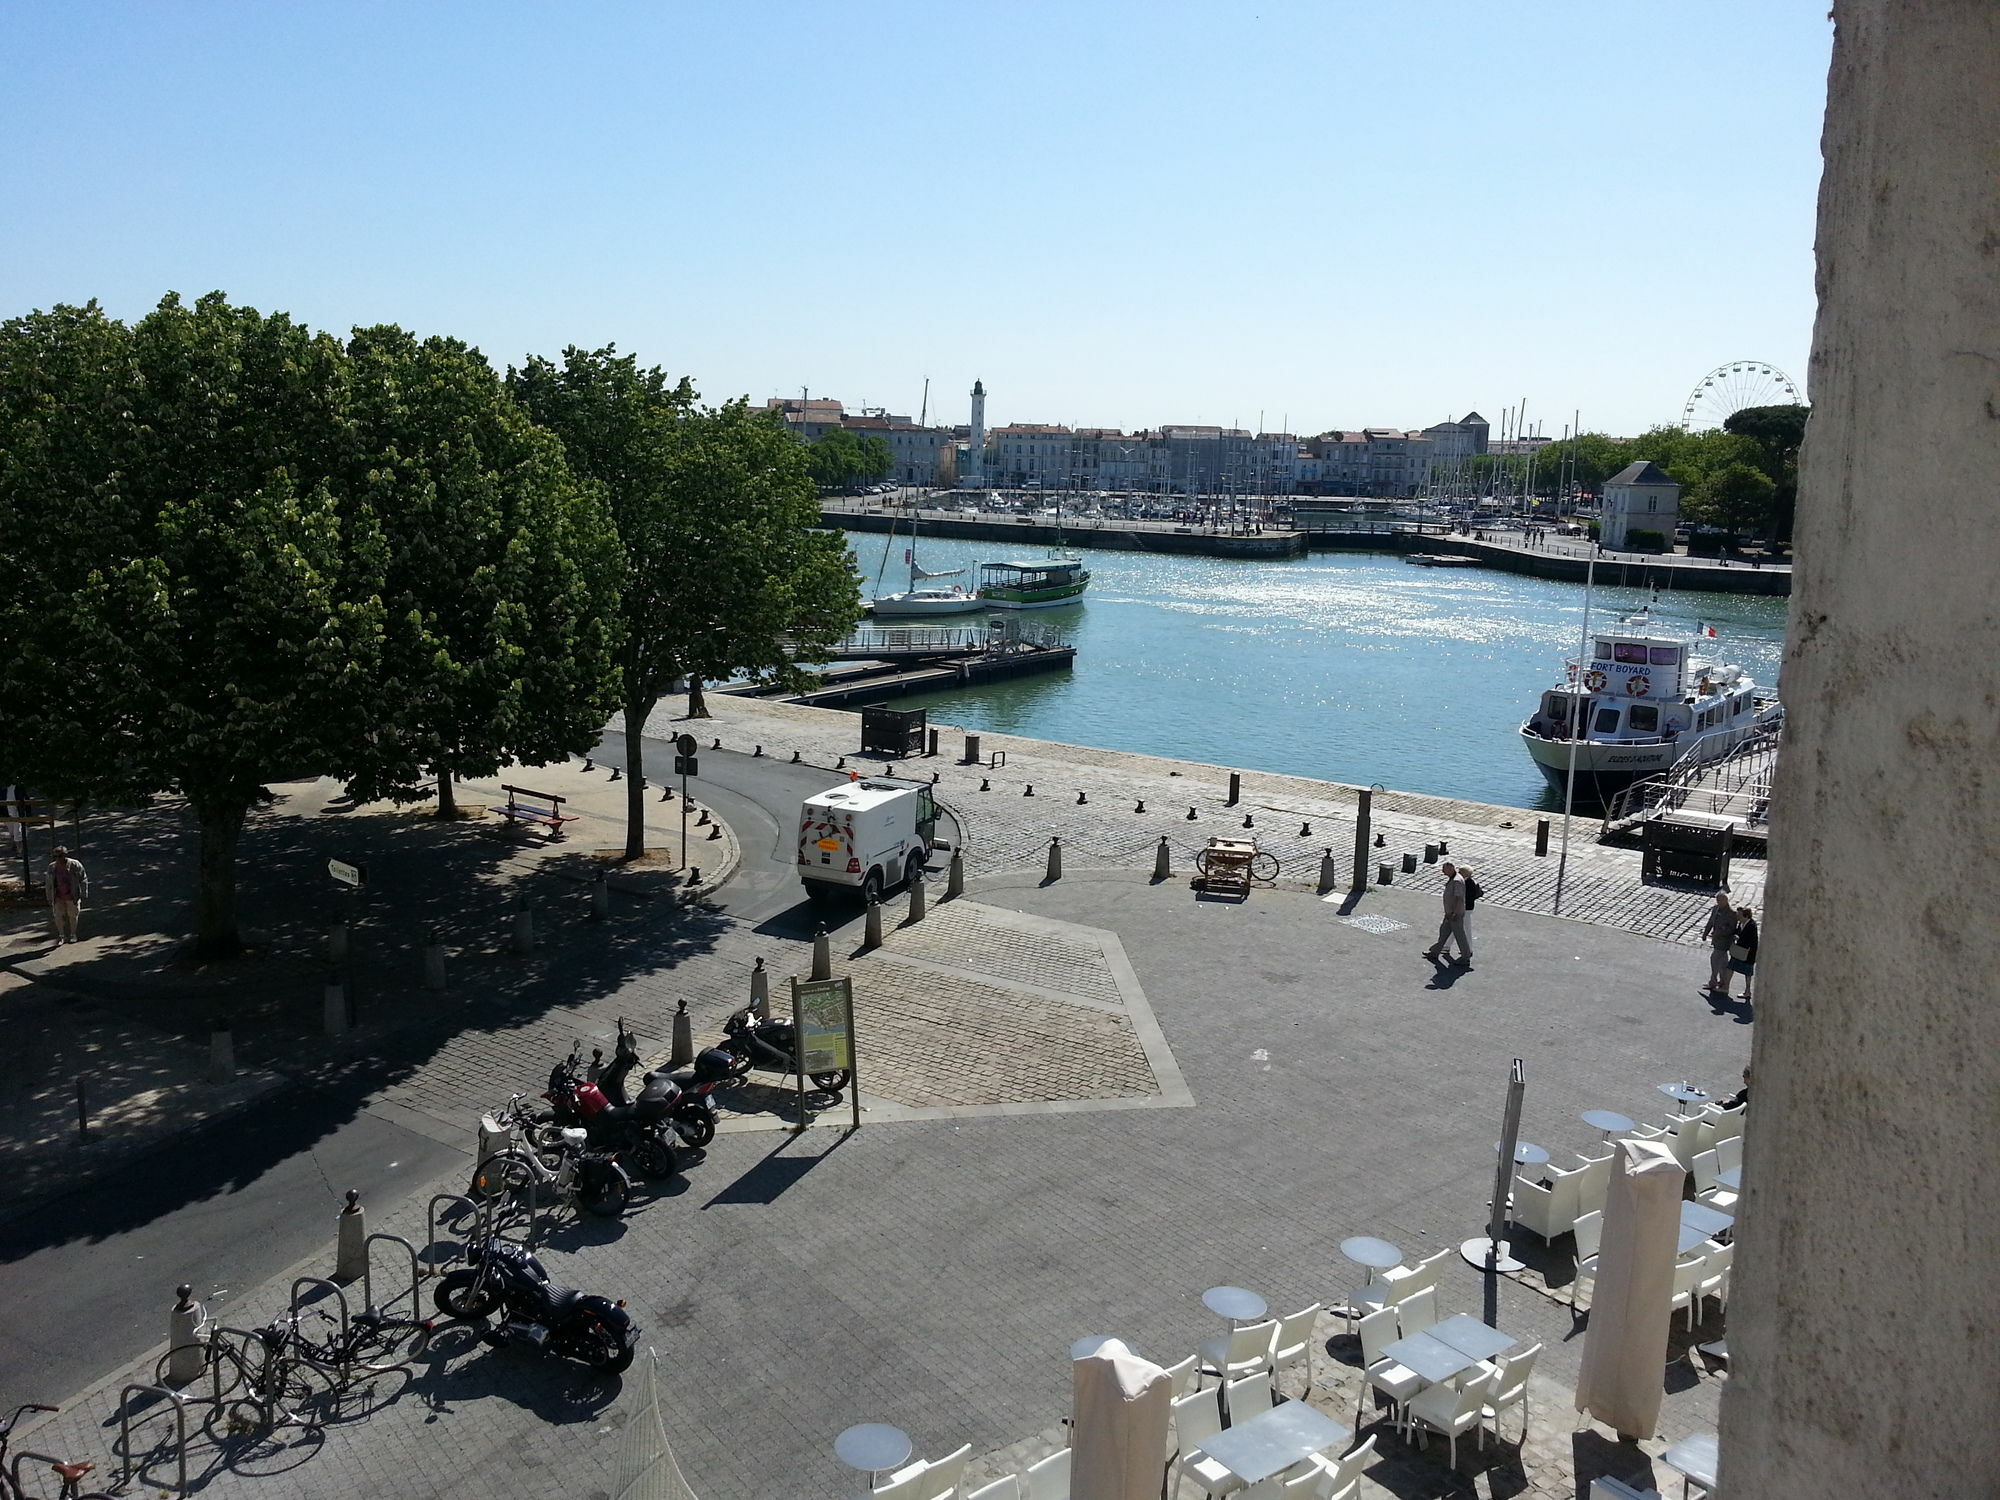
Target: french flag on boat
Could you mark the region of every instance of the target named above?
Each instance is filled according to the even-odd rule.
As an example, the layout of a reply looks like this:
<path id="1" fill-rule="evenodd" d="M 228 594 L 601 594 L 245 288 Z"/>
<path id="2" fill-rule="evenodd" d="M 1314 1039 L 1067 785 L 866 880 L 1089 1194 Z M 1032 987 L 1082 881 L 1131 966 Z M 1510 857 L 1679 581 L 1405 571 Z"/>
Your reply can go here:
<path id="1" fill-rule="evenodd" d="M 1717 637 L 1717 630 L 1712 624 L 1698 621 L 1696 628 L 1699 635 L 1703 637 L 1712 639 Z"/>

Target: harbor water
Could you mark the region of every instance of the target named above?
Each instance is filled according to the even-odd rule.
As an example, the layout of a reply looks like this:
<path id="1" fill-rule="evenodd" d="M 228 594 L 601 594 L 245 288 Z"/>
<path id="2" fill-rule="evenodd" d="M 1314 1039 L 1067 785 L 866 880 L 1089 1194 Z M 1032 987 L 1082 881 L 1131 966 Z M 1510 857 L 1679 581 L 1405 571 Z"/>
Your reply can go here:
<path id="1" fill-rule="evenodd" d="M 1073 671 L 895 700 L 967 728 L 1538 809 L 1561 806 L 1519 743 L 1518 729 L 1580 643 L 1584 587 L 1487 569 L 1428 569 L 1389 553 L 1323 553 L 1277 563 L 1084 550 L 1093 581 L 1081 604 L 1023 612 L 1026 625 L 1054 628 L 1079 648 Z M 1781 598 L 1668 591 L 1652 603 L 1654 633 L 1690 637 L 1702 621 L 1719 635 L 1698 652 L 1741 663 L 1767 691 L 1777 680 L 1787 601 Z M 923 537 L 918 559 L 927 570 L 1041 558 L 1046 549 Z M 847 534 L 869 595 L 889 541 L 886 589 L 905 587 L 907 535 Z M 1606 627 L 1649 601 L 1645 590 L 1599 587 L 1591 596 L 1592 624 Z M 977 615 L 933 624 L 976 624 Z"/>

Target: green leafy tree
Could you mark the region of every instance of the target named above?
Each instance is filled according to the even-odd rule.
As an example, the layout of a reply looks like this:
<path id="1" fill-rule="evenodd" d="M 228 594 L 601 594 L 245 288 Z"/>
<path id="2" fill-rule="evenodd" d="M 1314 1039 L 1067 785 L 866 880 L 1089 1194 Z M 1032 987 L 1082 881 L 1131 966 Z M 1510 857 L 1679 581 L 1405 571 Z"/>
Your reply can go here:
<path id="1" fill-rule="evenodd" d="M 1684 507 L 1691 519 L 1735 533 L 1762 533 L 1769 529 L 1777 486 L 1768 476 L 1751 463 L 1733 462 L 1711 473 L 1690 493 Z"/>
<path id="2" fill-rule="evenodd" d="M 623 556 L 599 490 L 574 478 L 555 436 L 535 426 L 478 351 L 446 337 L 419 340 L 397 327 L 358 329 L 347 347 L 354 374 L 352 411 L 363 463 L 354 488 L 378 518 L 388 540 L 387 620 L 378 732 L 372 762 L 352 785 L 363 796 L 404 793 L 428 770 L 435 780 L 440 815 L 452 816 L 454 777 L 491 775 L 507 762 L 542 763 L 591 746 L 616 701 L 616 590 Z"/>
<path id="3" fill-rule="evenodd" d="M 863 433 L 858 440 L 859 479 L 863 482 L 880 481 L 893 471 L 895 461 L 893 451 L 885 438 L 875 433 Z"/>
<path id="4" fill-rule="evenodd" d="M 277 315 L 232 306 L 217 292 L 187 307 L 174 295 L 130 328 L 91 305 L 38 312 L 0 325 L 0 566 L 13 583 L 0 603 L 0 759 L 23 780 L 62 798 L 117 803 L 169 791 L 185 796 L 199 827 L 195 913 L 197 954 L 222 958 L 238 951 L 235 852 L 246 813 L 265 793 L 265 782 L 352 765 L 370 736 L 384 636 L 385 541 L 365 507 L 344 506 L 336 484 L 352 453 L 347 362 L 340 344 Z"/>
<path id="5" fill-rule="evenodd" d="M 1759 465 L 1776 486 L 1772 502 L 1771 536 L 1789 541 L 1796 503 L 1799 454 L 1811 409 L 1802 405 L 1787 405 L 1747 408 L 1732 414 L 1724 423 L 1724 430 L 1754 442 L 1759 452 Z"/>
<path id="6" fill-rule="evenodd" d="M 859 588 L 839 535 L 818 530 L 819 514 L 807 453 L 774 414 L 754 413 L 740 400 L 712 409 L 697 408 L 692 387 L 607 348 L 591 352 L 571 347 L 560 364 L 538 358 L 509 373 L 509 387 L 535 420 L 561 437 L 574 470 L 603 486 L 626 558 L 620 590 L 620 680 L 627 749 L 628 858 L 644 853 L 644 803 L 640 786 L 642 730 L 655 703 L 678 679 L 698 684 L 740 673 L 787 674 L 850 629 L 860 616 Z"/>

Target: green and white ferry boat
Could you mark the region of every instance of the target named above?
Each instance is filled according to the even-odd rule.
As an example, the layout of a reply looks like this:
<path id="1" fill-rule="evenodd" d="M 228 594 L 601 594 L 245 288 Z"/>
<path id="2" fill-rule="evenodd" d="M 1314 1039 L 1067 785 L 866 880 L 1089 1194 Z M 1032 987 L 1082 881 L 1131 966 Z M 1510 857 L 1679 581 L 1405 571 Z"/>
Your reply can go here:
<path id="1" fill-rule="evenodd" d="M 1084 593 L 1091 576 L 1078 554 L 1052 550 L 1044 562 L 1029 564 L 999 562 L 980 564 L 978 599 L 996 609 L 1026 609 L 1052 607 L 1077 602 Z"/>

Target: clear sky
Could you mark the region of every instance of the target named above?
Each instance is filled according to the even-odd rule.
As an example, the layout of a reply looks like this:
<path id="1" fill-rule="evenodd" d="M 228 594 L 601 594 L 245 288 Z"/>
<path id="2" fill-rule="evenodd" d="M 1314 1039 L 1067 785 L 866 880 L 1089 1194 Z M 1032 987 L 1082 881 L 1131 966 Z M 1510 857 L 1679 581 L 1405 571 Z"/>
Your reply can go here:
<path id="1" fill-rule="evenodd" d="M 1178 4 L 1168 0 L 599 3 L 0 1 L 0 315 L 96 297 L 118 316 L 139 316 L 166 290 L 227 294 L 335 330 L 382 320 L 467 338 L 497 363 L 610 342 L 693 378 L 706 397 L 824 394 L 916 415 L 928 375 L 932 420 L 963 421 L 974 376 L 990 390 L 989 419 L 1133 427 L 1171 421 L 1330 427 L 1411 426 L 1527 400 L 1529 419 L 1623 433 L 1674 419 L 1701 374 L 1732 358 L 1773 361 L 1803 385 L 1813 309 L 1811 242 L 1830 25 L 1825 0 L 1578 0 Z"/>

